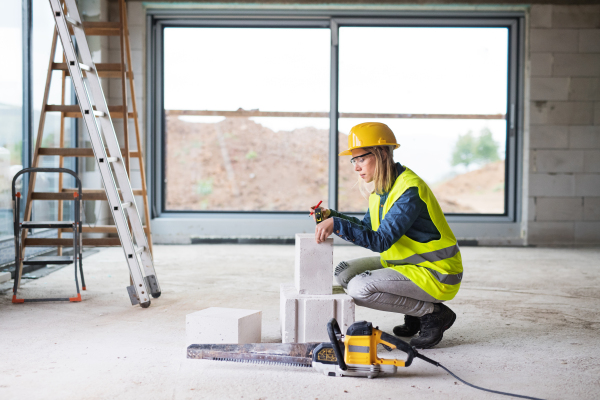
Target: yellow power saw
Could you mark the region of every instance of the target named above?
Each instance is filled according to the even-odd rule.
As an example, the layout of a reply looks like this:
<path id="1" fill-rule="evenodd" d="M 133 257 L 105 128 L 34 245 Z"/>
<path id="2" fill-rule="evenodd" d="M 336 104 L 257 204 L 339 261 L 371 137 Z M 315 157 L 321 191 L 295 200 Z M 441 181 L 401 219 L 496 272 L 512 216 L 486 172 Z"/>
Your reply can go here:
<path id="1" fill-rule="evenodd" d="M 401 339 L 381 331 L 369 322 L 363 321 L 356 322 L 349 327 L 345 335 L 342 335 L 336 319 L 331 319 L 327 325 L 327 329 L 330 342 L 318 343 L 280 343 L 232 344 L 192 344 L 187 349 L 187 358 L 250 363 L 257 363 L 303 367 L 311 367 L 327 376 L 348 377 L 361 377 L 374 378 L 381 375 L 394 375 L 399 367 L 409 367 L 415 357 L 442 368 L 466 385 L 489 392 L 527 399 L 542 400 L 537 398 L 496 391 L 475 386 L 461 379 L 439 363 L 421 354 L 413 347 Z M 387 359 L 378 357 L 377 347 L 380 343 L 388 351 L 398 349 L 407 354 L 407 359 Z"/>

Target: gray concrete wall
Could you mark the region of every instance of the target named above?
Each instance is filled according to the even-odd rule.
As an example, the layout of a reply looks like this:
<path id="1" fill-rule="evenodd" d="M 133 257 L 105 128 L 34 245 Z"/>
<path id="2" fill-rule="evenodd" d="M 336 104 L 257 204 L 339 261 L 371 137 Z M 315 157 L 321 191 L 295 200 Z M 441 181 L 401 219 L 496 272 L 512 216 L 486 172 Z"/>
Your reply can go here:
<path id="1" fill-rule="evenodd" d="M 600 243 L 600 5 L 582 6 L 535 5 L 531 7 L 529 36 L 530 82 L 529 169 L 528 244 L 579 244 Z"/>
<path id="2" fill-rule="evenodd" d="M 549 1 L 544 4 L 533 5 L 527 17 L 526 47 L 527 65 L 525 73 L 526 85 L 525 146 L 523 187 L 523 233 L 526 243 L 534 245 L 551 244 L 555 245 L 600 244 L 600 5 L 551 5 L 561 1 Z M 133 60 L 139 109 L 143 112 L 142 86 L 144 81 L 145 11 L 141 1 L 128 1 L 131 43 L 134 53 Z M 120 98 L 120 88 L 112 86 L 110 97 Z M 472 1 L 465 1 L 461 9 L 477 9 Z M 119 49 L 111 44 L 111 57 Z M 316 4 L 312 1 L 298 1 L 294 3 Z M 354 4 L 376 4 L 375 2 L 363 1 Z M 507 243 L 513 243 L 512 238 L 505 238 Z M 143 133 L 144 118 L 140 118 Z M 505 243 L 497 238 L 493 243 Z M 426 3 L 411 1 L 413 5 Z M 201 2 L 189 2 L 190 6 Z M 396 5 L 405 3 L 397 0 Z M 491 2 L 481 1 L 481 5 Z M 440 2 L 427 2 L 432 5 Z"/>

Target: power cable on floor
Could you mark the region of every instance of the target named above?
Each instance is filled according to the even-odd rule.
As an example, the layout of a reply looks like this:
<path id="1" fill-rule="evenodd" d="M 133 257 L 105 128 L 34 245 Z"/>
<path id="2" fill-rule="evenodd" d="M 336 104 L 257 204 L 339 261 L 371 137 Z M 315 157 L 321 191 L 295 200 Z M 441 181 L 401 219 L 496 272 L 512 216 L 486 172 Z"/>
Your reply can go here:
<path id="1" fill-rule="evenodd" d="M 545 400 L 539 398 L 521 395 L 505 392 L 497 391 L 480 387 L 467 382 L 456 375 L 438 362 L 431 359 L 416 352 L 415 356 L 431 364 L 442 368 L 452 376 L 460 381 L 464 384 L 477 389 L 488 392 L 493 393 L 509 396 L 526 399 L 535 400 Z"/>

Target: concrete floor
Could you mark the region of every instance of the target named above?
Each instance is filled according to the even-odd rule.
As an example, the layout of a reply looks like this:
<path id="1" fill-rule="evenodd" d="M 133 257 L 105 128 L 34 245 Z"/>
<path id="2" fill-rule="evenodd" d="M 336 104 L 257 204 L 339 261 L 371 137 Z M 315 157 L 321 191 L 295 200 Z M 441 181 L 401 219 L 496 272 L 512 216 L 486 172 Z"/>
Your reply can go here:
<path id="1" fill-rule="evenodd" d="M 155 246 L 155 262 L 163 293 L 148 309 L 130 306 L 126 290 L 128 276 L 121 248 L 110 248 L 84 259 L 88 287 L 82 303 L 35 303 L 12 305 L 10 290 L 0 294 L 0 399 L 186 399 L 199 398 L 222 399 L 397 399 L 496 399 L 505 397 L 475 390 L 458 382 L 441 369 L 419 360 L 393 377 L 372 379 L 324 377 L 307 368 L 285 368 L 185 359 L 185 314 L 213 306 L 263 310 L 263 342 L 277 342 L 280 338 L 278 323 L 279 284 L 293 280 L 294 246 L 193 245 L 189 246 Z M 552 399 L 598 399 L 600 393 L 600 249 L 481 248 L 467 247 L 462 249 L 465 267 L 465 278 L 459 295 L 448 304 L 458 315 L 457 322 L 437 348 L 423 352 L 466 380 L 483 387 Z M 20 292 L 24 297 L 73 295 L 72 267 L 67 267 L 40 279 L 26 282 Z M 357 319 L 367 319 L 388 333 L 403 317 L 357 307 Z M 364 249 L 348 246 L 335 246 L 334 262 L 372 254 Z"/>

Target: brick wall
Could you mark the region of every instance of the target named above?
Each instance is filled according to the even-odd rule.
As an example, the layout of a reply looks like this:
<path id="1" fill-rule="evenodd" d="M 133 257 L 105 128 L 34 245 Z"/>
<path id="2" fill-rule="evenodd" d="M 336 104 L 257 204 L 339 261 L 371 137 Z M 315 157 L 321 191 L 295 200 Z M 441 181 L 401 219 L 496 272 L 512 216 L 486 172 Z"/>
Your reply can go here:
<path id="1" fill-rule="evenodd" d="M 529 176 L 528 244 L 575 244 L 600 243 L 600 6 L 569 6 L 535 5 L 531 9 L 529 40 L 530 75 Z"/>

